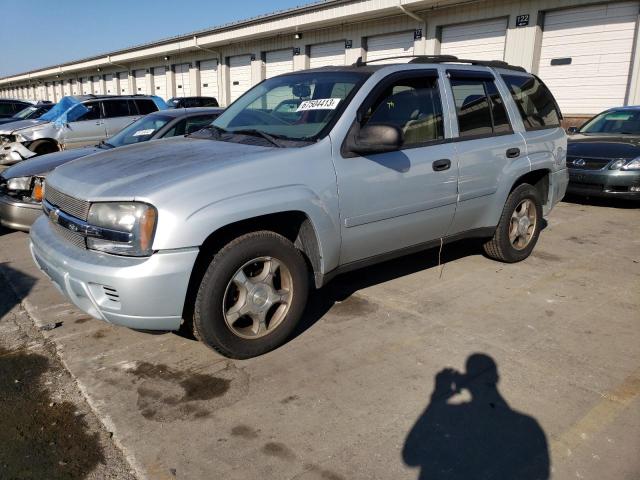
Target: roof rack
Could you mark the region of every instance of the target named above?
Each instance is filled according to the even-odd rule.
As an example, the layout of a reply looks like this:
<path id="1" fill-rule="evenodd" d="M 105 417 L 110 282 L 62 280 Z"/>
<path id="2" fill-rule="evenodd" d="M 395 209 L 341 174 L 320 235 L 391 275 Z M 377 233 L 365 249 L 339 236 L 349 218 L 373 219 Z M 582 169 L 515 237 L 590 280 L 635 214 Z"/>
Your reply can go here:
<path id="1" fill-rule="evenodd" d="M 497 68 L 526 72 L 526 70 L 522 67 L 511 65 L 504 61 L 496 60 L 485 61 L 481 60 L 461 59 L 452 55 L 407 55 L 403 56 L 395 56 L 376 59 L 369 62 L 364 62 L 360 56 L 353 65 L 355 67 L 362 67 L 375 62 L 390 60 L 411 58 L 412 59 L 408 62 L 412 64 L 427 63 L 460 63 Z"/>

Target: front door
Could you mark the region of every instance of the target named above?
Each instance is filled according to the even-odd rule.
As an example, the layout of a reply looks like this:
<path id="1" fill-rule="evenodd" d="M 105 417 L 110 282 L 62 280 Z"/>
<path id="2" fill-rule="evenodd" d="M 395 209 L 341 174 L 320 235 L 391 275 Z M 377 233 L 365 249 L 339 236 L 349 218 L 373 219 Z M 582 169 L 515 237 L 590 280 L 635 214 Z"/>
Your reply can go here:
<path id="1" fill-rule="evenodd" d="M 454 216 L 457 197 L 457 167 L 450 144 L 444 142 L 445 132 L 440 94 L 441 87 L 436 70 L 414 71 L 390 76 L 364 103 L 359 114 L 361 120 L 354 125 L 354 129 L 377 124 L 395 125 L 404 132 L 404 145 L 399 151 L 362 156 L 338 152 L 335 160 L 339 190 L 342 238 L 341 265 L 417 245 L 444 237 Z"/>

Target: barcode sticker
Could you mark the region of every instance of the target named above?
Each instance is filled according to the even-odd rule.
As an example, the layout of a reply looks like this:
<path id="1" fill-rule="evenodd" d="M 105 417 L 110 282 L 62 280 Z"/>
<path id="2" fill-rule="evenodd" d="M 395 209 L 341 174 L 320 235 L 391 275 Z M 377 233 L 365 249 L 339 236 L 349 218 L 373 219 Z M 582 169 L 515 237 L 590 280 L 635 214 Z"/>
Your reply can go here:
<path id="1" fill-rule="evenodd" d="M 298 107 L 296 111 L 299 112 L 314 110 L 335 110 L 342 99 L 338 98 L 327 98 L 325 99 L 320 99 L 303 101 Z"/>

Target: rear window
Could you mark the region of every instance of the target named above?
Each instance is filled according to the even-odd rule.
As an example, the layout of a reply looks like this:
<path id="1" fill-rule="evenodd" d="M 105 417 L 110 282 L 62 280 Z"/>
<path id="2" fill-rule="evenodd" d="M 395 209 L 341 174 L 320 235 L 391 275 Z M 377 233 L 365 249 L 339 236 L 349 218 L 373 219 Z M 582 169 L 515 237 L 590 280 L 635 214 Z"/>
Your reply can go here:
<path id="1" fill-rule="evenodd" d="M 158 111 L 158 107 L 156 105 L 152 100 L 148 99 L 136 99 L 135 102 L 141 115 L 145 115 L 153 112 Z"/>
<path id="2" fill-rule="evenodd" d="M 560 126 L 561 114 L 551 93 L 545 85 L 535 77 L 531 76 L 511 75 L 502 75 L 502 77 L 508 87 L 522 117 L 524 124 L 526 130 L 533 130 L 558 127 Z"/>

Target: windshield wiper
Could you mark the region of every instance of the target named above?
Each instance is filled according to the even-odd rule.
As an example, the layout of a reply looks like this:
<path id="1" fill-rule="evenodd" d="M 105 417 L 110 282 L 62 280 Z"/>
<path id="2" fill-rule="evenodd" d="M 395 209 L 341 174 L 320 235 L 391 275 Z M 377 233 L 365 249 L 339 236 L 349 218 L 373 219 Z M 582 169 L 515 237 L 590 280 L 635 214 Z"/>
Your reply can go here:
<path id="1" fill-rule="evenodd" d="M 227 133 L 239 134 L 244 135 L 259 136 L 265 139 L 271 143 L 278 148 L 285 148 L 275 137 L 260 130 L 254 129 L 242 129 L 240 130 L 235 130 Z"/>

